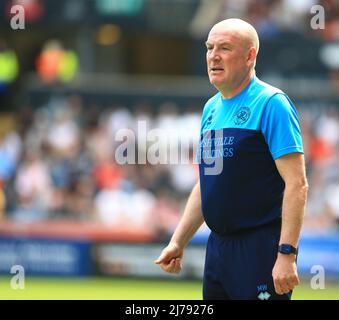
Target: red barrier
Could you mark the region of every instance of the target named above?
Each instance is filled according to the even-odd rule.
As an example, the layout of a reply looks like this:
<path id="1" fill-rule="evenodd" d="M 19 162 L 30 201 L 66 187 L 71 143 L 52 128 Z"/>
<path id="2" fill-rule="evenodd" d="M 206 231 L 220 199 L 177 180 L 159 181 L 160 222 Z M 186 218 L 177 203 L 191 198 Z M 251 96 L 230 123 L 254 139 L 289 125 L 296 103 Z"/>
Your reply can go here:
<path id="1" fill-rule="evenodd" d="M 151 231 L 138 229 L 134 227 L 133 228 L 126 225 L 120 226 L 111 226 L 97 222 L 86 222 L 64 221 L 52 221 L 28 223 L 4 220 L 0 222 L 0 236 L 13 237 L 60 239 L 71 239 L 97 241 L 126 242 L 150 242 L 155 240 L 154 234 Z"/>

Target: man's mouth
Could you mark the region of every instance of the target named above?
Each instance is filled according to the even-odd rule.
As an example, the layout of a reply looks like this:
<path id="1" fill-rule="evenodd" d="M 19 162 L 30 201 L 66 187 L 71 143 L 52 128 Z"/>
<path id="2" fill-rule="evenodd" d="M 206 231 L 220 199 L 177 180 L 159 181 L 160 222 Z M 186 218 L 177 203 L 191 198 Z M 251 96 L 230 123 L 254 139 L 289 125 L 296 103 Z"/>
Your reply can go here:
<path id="1" fill-rule="evenodd" d="M 220 67 L 212 67 L 211 66 L 210 71 L 215 72 L 220 72 L 224 71 L 224 69 Z"/>

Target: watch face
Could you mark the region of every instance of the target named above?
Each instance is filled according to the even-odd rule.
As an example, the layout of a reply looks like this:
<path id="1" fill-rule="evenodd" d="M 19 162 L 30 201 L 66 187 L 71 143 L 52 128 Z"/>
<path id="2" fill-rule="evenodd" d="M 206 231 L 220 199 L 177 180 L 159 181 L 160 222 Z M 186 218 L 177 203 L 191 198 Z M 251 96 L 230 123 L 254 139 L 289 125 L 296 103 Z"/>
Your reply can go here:
<path id="1" fill-rule="evenodd" d="M 284 253 L 288 253 L 286 254 L 291 253 L 291 248 L 290 248 L 286 246 L 282 246 L 281 251 Z"/>
<path id="2" fill-rule="evenodd" d="M 280 252 L 286 254 L 294 253 L 295 251 L 295 250 L 292 246 L 288 245 L 285 244 L 284 246 L 284 244 L 280 246 L 279 251 Z"/>

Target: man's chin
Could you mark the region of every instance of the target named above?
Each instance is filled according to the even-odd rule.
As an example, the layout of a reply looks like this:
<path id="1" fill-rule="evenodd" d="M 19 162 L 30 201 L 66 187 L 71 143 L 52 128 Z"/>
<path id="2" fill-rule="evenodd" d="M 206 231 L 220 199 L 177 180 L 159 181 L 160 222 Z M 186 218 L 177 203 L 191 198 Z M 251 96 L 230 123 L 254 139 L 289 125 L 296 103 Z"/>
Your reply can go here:
<path id="1" fill-rule="evenodd" d="M 213 78 L 215 77 L 210 77 L 209 80 L 212 85 L 216 87 L 220 86 L 222 83 L 223 82 L 219 79 Z"/>

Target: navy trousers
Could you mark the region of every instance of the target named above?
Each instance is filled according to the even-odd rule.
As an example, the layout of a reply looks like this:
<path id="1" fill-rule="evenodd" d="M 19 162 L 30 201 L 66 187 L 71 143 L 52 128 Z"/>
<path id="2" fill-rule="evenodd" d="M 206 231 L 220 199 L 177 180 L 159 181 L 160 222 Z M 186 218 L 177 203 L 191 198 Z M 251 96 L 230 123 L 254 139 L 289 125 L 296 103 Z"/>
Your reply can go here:
<path id="1" fill-rule="evenodd" d="M 242 300 L 290 300 L 292 292 L 283 295 L 279 295 L 275 292 L 272 275 L 272 271 L 276 260 L 281 228 L 280 222 L 230 235 L 221 235 L 211 232 L 208 240 L 205 263 L 203 285 L 203 298 L 207 300 L 212 299 L 218 300 L 221 299 L 227 300 L 231 299 Z"/>

